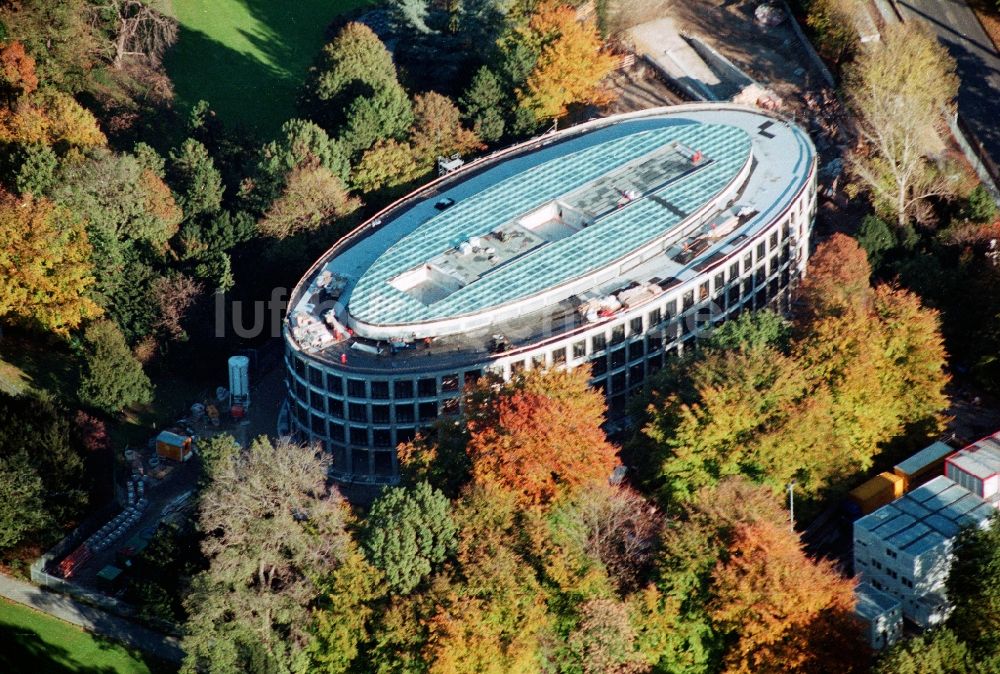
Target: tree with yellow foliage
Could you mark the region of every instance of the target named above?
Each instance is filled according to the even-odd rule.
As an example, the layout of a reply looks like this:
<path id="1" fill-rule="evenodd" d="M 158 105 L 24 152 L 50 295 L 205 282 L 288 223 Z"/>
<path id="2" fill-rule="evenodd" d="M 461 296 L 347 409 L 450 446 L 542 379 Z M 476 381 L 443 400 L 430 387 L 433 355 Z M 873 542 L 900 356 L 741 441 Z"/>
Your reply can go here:
<path id="1" fill-rule="evenodd" d="M 4 242 L 0 252 L 0 319 L 8 320 L 14 318 L 35 322 L 62 335 L 77 327 L 84 319 L 98 316 L 102 311 L 87 295 L 87 290 L 94 280 L 90 260 L 91 248 L 82 222 L 69 211 L 45 199 L 18 198 L 0 191 L 0 241 Z"/>
<path id="2" fill-rule="evenodd" d="M 538 50 L 537 60 L 524 86 L 518 92 L 520 105 L 533 111 L 538 120 L 560 117 L 566 113 L 567 106 L 573 103 L 587 103 L 600 104 L 608 101 L 609 93 L 601 88 L 601 83 L 613 70 L 616 60 L 605 48 L 593 20 L 578 21 L 576 9 L 555 0 L 549 0 L 539 6 L 525 27 L 519 31 L 525 44 Z"/>

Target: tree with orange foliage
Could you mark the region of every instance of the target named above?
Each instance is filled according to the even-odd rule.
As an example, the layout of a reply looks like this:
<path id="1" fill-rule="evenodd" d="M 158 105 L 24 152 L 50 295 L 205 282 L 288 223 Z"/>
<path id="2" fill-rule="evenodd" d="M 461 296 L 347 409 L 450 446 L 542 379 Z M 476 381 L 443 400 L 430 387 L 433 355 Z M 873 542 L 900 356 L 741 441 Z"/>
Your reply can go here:
<path id="1" fill-rule="evenodd" d="M 607 440 L 601 427 L 606 406 L 602 395 L 588 387 L 589 372 L 585 367 L 571 370 L 530 371 L 503 385 L 491 379 L 484 379 L 472 395 L 466 412 L 469 435 L 467 450 L 472 462 L 474 480 L 481 482 L 493 481 L 518 494 L 524 504 L 546 504 L 563 488 L 572 488 L 593 480 L 606 480 L 616 463 L 616 450 Z"/>
<path id="2" fill-rule="evenodd" d="M 0 94 L 8 105 L 12 104 L 20 96 L 31 94 L 38 86 L 38 80 L 35 70 L 35 59 L 27 53 L 22 42 L 14 41 L 10 43 L 0 43 Z"/>
<path id="3" fill-rule="evenodd" d="M 532 110 L 539 121 L 565 115 L 567 105 L 574 103 L 589 103 L 600 104 L 608 101 L 609 93 L 599 85 L 614 70 L 616 58 L 605 50 L 593 19 L 578 21 L 576 9 L 569 5 L 560 3 L 556 0 L 549 0 L 539 6 L 525 28 L 520 30 L 522 40 L 530 47 L 538 50 L 538 57 L 525 85 L 518 93 L 521 106 Z"/>
<path id="4" fill-rule="evenodd" d="M 35 321 L 47 329 L 63 334 L 76 327 L 85 319 L 98 316 L 102 311 L 87 295 L 88 287 L 94 282 L 93 271 L 90 261 L 91 249 L 82 221 L 67 210 L 47 200 L 28 197 L 21 200 L 0 190 L 0 240 L 3 244 L 0 254 L 0 319 L 16 318 Z"/>
<path id="5" fill-rule="evenodd" d="M 860 626 L 854 619 L 853 581 L 842 578 L 830 562 L 810 560 L 804 553 L 797 535 L 783 526 L 766 521 L 739 524 L 734 530 L 724 558 L 717 563 L 712 575 L 712 599 L 708 606 L 709 615 L 718 629 L 736 638 L 724 656 L 725 671 L 735 674 L 834 671 L 846 673 L 867 671 L 867 649 Z"/>
<path id="6" fill-rule="evenodd" d="M 873 294 L 870 286 L 871 268 L 865 252 L 854 238 L 840 233 L 836 233 L 818 247 L 810 258 L 807 273 L 798 290 L 798 296 L 802 306 L 802 320 L 807 321 L 820 317 L 867 311 L 870 307 Z"/>
<path id="7" fill-rule="evenodd" d="M 437 157 L 450 155 L 454 153 L 464 154 L 482 147 L 482 143 L 474 132 L 464 128 L 461 123 L 461 113 L 449 98 L 432 91 L 415 96 L 413 108 L 415 120 L 411 135 L 411 142 L 416 161 L 427 168 L 432 168 Z"/>
<path id="8" fill-rule="evenodd" d="M 16 106 L 0 108 L 0 141 L 24 144 L 41 144 L 49 146 L 60 143 L 81 148 L 100 147 L 106 145 L 106 139 L 93 115 L 68 94 L 50 89 L 35 92 L 20 99 Z"/>

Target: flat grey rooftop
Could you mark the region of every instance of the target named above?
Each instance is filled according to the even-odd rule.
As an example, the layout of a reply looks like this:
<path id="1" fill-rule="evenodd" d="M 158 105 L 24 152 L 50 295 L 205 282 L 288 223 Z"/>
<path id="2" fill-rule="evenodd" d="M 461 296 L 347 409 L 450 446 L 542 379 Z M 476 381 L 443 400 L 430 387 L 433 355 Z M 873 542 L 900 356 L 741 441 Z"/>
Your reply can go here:
<path id="1" fill-rule="evenodd" d="M 580 327 L 578 308 L 588 298 L 612 294 L 632 284 L 645 284 L 654 278 L 684 281 L 696 277 L 704 266 L 734 250 L 786 209 L 808 181 L 816 154 L 810 139 L 798 126 L 748 108 L 711 104 L 660 109 L 615 120 L 597 120 L 591 127 L 538 138 L 501 159 L 487 158 L 408 197 L 359 229 L 321 258 L 292 295 L 290 317 L 311 316 L 314 330 L 324 331 L 322 278 L 336 277 L 343 314 L 351 320 L 368 318 L 408 338 L 412 326 L 431 317 L 494 316 L 497 308 L 511 306 L 598 267 L 613 268 L 614 260 L 648 242 L 666 239 L 666 251 L 633 267 L 615 271 L 611 280 L 550 298 L 543 310 L 504 315 L 502 331 L 514 347 Z M 489 326 L 434 333 L 433 345 L 390 355 L 371 355 L 351 349 L 351 340 L 337 341 L 326 335 L 299 337 L 309 330 L 292 331 L 291 340 L 304 350 L 334 360 L 349 352 L 353 367 L 408 368 L 430 355 L 453 354 L 457 363 L 485 351 L 493 329 Z M 714 200 L 728 186 L 736 201 L 729 207 Z M 735 193 L 732 186 L 740 170 L 748 178 Z M 689 214 L 709 205 L 708 215 L 696 219 Z M 689 154 L 700 150 L 697 162 Z"/>
<path id="2" fill-rule="evenodd" d="M 895 469 L 908 475 L 912 475 L 927 467 L 929 465 L 944 459 L 949 455 L 955 452 L 954 448 L 940 441 L 936 441 L 927 447 L 917 452 L 895 466 Z"/>
<path id="3" fill-rule="evenodd" d="M 888 611 L 901 607 L 900 601 L 885 592 L 876 589 L 869 584 L 864 582 L 858 584 L 855 590 L 856 606 L 855 611 L 864 620 L 871 622 Z"/>
<path id="4" fill-rule="evenodd" d="M 966 490 L 944 476 L 939 476 L 895 501 L 856 521 L 854 526 L 870 532 L 889 545 L 912 555 L 919 555 L 957 536 L 964 527 L 981 526 L 995 510 L 991 504 Z"/>
<path id="5" fill-rule="evenodd" d="M 980 479 L 986 479 L 1000 472 L 1000 443 L 996 433 L 980 440 L 957 452 L 948 461 L 964 472 Z"/>

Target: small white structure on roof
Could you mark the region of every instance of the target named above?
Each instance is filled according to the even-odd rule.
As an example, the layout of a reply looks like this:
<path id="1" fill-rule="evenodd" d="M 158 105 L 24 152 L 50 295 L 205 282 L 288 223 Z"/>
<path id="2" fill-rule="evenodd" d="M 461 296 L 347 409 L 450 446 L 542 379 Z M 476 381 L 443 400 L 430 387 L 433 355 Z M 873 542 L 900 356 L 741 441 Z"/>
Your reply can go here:
<path id="1" fill-rule="evenodd" d="M 859 618 L 866 623 L 869 642 L 872 648 L 876 650 L 881 650 L 896 643 L 902 637 L 902 609 L 900 601 L 888 593 L 876 589 L 869 584 L 862 582 L 855 589 L 856 606 L 855 611 Z"/>
<path id="2" fill-rule="evenodd" d="M 1000 431 L 974 443 L 951 455 L 945 462 L 945 474 L 952 480 L 976 495 L 996 505 L 1000 499 Z"/>
<path id="3" fill-rule="evenodd" d="M 991 504 L 943 476 L 939 476 L 891 503 L 854 522 L 854 568 L 864 581 L 900 600 L 904 616 L 923 628 L 938 624 L 947 618 L 950 609 L 944 587 L 950 570 L 954 542 L 964 527 L 985 527 L 994 509 Z"/>

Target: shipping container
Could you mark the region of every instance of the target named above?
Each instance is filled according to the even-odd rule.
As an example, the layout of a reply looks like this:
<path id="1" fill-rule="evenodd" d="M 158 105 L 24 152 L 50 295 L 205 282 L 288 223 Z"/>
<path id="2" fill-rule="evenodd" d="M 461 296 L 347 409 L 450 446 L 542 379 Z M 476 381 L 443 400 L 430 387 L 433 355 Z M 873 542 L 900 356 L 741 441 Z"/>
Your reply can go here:
<path id="1" fill-rule="evenodd" d="M 946 458 L 955 452 L 953 448 L 941 441 L 937 441 L 894 466 L 894 473 L 904 479 L 904 491 L 907 492 L 934 477 L 944 474 L 944 465 Z"/>
<path id="2" fill-rule="evenodd" d="M 883 472 L 855 488 L 848 495 L 849 501 L 856 505 L 861 515 L 866 515 L 902 496 L 904 492 L 904 482 L 903 478 L 893 473 Z"/>
<path id="3" fill-rule="evenodd" d="M 163 431 L 157 436 L 156 443 L 156 452 L 158 456 L 180 462 L 185 461 L 191 456 L 192 450 L 192 438 L 167 431 Z"/>

